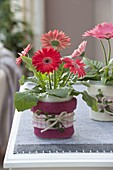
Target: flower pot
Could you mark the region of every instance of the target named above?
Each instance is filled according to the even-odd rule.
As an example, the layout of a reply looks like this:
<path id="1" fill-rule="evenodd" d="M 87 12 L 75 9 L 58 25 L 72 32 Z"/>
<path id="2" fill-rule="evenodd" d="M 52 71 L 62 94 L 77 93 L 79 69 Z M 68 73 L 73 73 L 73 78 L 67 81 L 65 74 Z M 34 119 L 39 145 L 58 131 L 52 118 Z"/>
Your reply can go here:
<path id="1" fill-rule="evenodd" d="M 42 98 L 39 102 L 38 100 L 37 106 L 35 106 L 32 108 L 33 114 L 33 118 L 34 134 L 39 137 L 44 138 L 59 138 L 57 139 L 64 138 L 69 138 L 73 135 L 74 131 L 73 123 L 74 119 L 74 111 L 77 105 L 77 101 L 76 98 L 71 97 L 71 96 L 67 98 L 60 98 L 52 96 L 47 96 L 46 98 Z"/>
<path id="2" fill-rule="evenodd" d="M 92 110 L 90 110 L 90 115 L 91 119 L 99 121 L 113 121 L 113 86 L 109 85 L 103 85 L 99 82 L 94 81 L 90 81 L 90 87 L 88 89 L 88 93 L 94 97 L 95 97 L 98 103 L 98 112 L 96 112 Z"/>

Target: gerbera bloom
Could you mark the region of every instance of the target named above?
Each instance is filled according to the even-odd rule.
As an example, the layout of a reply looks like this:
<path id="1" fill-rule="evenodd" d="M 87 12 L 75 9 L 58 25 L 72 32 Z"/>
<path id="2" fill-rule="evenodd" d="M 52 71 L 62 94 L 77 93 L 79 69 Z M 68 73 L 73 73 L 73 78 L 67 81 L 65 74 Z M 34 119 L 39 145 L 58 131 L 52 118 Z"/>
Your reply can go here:
<path id="1" fill-rule="evenodd" d="M 22 59 L 21 56 L 16 59 L 16 64 L 19 65 L 22 63 Z"/>
<path id="2" fill-rule="evenodd" d="M 65 62 L 64 67 L 64 68 L 68 68 L 71 70 L 69 71 L 75 74 L 78 74 L 78 77 L 82 77 L 86 75 L 84 68 L 85 64 L 81 61 L 83 60 L 78 59 L 74 60 L 69 58 L 64 58 L 63 61 Z"/>
<path id="3" fill-rule="evenodd" d="M 91 30 L 84 32 L 85 33 L 81 36 L 85 37 L 89 36 L 93 36 L 93 30 Z"/>
<path id="4" fill-rule="evenodd" d="M 84 33 L 83 36 L 86 36 L 84 37 L 88 36 L 92 36 L 96 38 L 105 39 L 103 38 L 108 39 L 113 38 L 113 27 L 112 23 L 103 22 L 102 24 L 97 24 L 99 25 L 95 26 L 96 27 L 91 30 Z"/>
<path id="5" fill-rule="evenodd" d="M 83 41 L 78 47 L 78 49 L 74 50 L 74 52 L 72 54 L 72 58 L 78 57 L 84 53 L 85 51 L 86 46 L 87 42 L 88 41 Z"/>
<path id="6" fill-rule="evenodd" d="M 70 43 L 70 39 L 64 32 L 57 30 L 51 31 L 51 30 L 47 33 L 42 35 L 41 41 L 42 43 L 42 47 L 46 47 L 50 48 L 52 47 L 59 51 L 59 50 L 64 49 L 72 43 Z"/>
<path id="7" fill-rule="evenodd" d="M 60 63 L 61 63 L 61 56 L 59 52 L 52 48 L 42 48 L 42 50 L 38 50 L 32 58 L 32 63 L 36 68 L 37 71 L 39 71 L 43 73 L 47 72 L 48 73 L 52 72 L 58 68 Z"/>
<path id="8" fill-rule="evenodd" d="M 16 64 L 19 65 L 22 63 L 22 56 L 26 56 L 30 50 L 31 50 L 32 46 L 31 44 L 27 44 L 29 45 L 20 53 L 18 53 L 20 57 L 19 56 L 16 60 Z"/>

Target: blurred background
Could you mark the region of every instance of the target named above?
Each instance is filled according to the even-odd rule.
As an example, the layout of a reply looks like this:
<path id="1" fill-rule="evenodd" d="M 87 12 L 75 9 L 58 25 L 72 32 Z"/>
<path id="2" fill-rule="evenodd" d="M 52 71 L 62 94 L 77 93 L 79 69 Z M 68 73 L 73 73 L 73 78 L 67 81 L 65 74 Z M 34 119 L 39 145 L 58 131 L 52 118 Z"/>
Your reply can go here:
<path id="1" fill-rule="evenodd" d="M 67 49 L 62 52 L 63 55 L 70 55 L 77 46 L 83 41 L 82 34 L 86 31 L 92 28 L 99 23 L 106 21 L 107 22 L 112 22 L 113 18 L 113 1 L 111 0 L 73 0 L 67 1 L 69 0 L 56 0 L 58 1 L 52 0 L 0 0 L 1 3 L 0 8 L 0 16 L 1 20 L 0 25 L 0 39 L 4 44 L 4 46 L 12 51 L 17 55 L 17 52 L 20 52 L 24 48 L 25 48 L 28 43 L 33 43 L 35 51 L 40 49 L 40 38 L 41 34 L 46 32 L 50 30 L 58 29 L 64 31 L 71 39 L 71 46 Z M 101 51 L 98 49 L 99 43 L 96 44 L 96 40 L 92 38 L 88 38 L 87 53 L 90 58 L 96 58 L 99 56 L 97 51 Z"/>
<path id="2" fill-rule="evenodd" d="M 43 33 L 56 29 L 64 31 L 71 39 L 71 46 L 67 49 L 62 52 L 62 55 L 70 55 L 79 44 L 83 41 L 82 34 L 86 31 L 92 29 L 96 25 L 105 21 L 108 22 L 113 22 L 113 0 L 0 0 L 0 95 L 1 93 L 0 100 L 0 161 L 2 162 L 6 148 L 11 126 L 13 118 L 14 112 L 13 98 L 15 91 L 19 90 L 19 86 L 18 81 L 20 77 L 24 72 L 27 76 L 29 73 L 24 69 L 22 65 L 19 67 L 15 64 L 15 60 L 18 56 L 18 52 L 21 52 L 29 43 L 33 44 L 33 49 L 31 53 L 40 49 L 40 38 Z M 89 58 L 95 59 L 99 58 L 101 60 L 102 53 L 100 49 L 100 44 L 94 39 L 89 37 L 87 46 L 86 51 Z"/>

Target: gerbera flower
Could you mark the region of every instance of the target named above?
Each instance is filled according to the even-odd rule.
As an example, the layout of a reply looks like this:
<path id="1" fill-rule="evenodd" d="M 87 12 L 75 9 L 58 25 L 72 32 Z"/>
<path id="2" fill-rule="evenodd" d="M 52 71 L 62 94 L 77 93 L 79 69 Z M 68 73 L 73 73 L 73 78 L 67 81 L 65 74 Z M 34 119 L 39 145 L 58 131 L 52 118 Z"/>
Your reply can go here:
<path id="1" fill-rule="evenodd" d="M 84 37 L 89 36 L 91 36 L 96 38 L 105 39 L 103 38 L 108 39 L 113 38 L 113 27 L 112 23 L 103 22 L 102 24 L 98 24 L 98 25 L 94 27 L 96 28 L 91 29 L 93 30 L 88 31 L 83 34 Z"/>
<path id="2" fill-rule="evenodd" d="M 58 69 L 59 65 L 61 62 L 61 56 L 59 52 L 52 48 L 42 48 L 42 50 L 38 50 L 32 58 L 32 63 L 36 68 L 37 71 L 39 71 L 43 73 L 47 72 L 48 73 L 53 72 L 53 71 Z"/>
<path id="3" fill-rule="evenodd" d="M 19 56 L 16 60 L 16 64 L 19 65 L 22 63 L 22 56 L 26 56 L 30 50 L 31 50 L 32 46 L 31 44 L 27 44 L 29 45 L 20 53 L 18 53 L 20 57 Z"/>
<path id="4" fill-rule="evenodd" d="M 85 33 L 81 36 L 85 37 L 89 36 L 93 36 L 93 30 L 91 30 L 84 32 Z"/>
<path id="5" fill-rule="evenodd" d="M 50 31 L 47 33 L 42 35 L 41 41 L 42 43 L 42 47 L 46 47 L 50 48 L 52 47 L 59 51 L 59 50 L 64 49 L 72 43 L 70 43 L 70 39 L 64 32 L 57 30 L 53 30 L 55 31 Z"/>
<path id="6" fill-rule="evenodd" d="M 21 56 L 17 58 L 16 59 L 16 64 L 19 65 L 22 63 L 22 59 Z"/>
<path id="7" fill-rule="evenodd" d="M 69 58 L 64 58 L 63 61 L 65 62 L 64 67 L 64 68 L 68 68 L 71 70 L 69 71 L 75 74 L 78 74 L 78 77 L 82 77 L 86 75 L 85 70 L 84 72 L 84 68 L 85 64 L 81 61 L 83 60 L 78 59 L 74 60 Z"/>
<path id="8" fill-rule="evenodd" d="M 74 50 L 74 52 L 72 54 L 72 58 L 79 57 L 81 54 L 82 56 L 84 52 L 86 47 L 87 41 L 83 41 L 78 47 L 78 49 Z"/>

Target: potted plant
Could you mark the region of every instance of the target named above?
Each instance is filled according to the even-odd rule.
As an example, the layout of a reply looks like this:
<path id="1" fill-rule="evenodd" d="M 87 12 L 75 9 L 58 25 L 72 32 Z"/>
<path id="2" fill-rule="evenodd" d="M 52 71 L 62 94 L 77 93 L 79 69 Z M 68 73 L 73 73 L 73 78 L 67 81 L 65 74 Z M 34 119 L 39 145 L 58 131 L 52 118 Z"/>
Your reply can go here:
<path id="1" fill-rule="evenodd" d="M 77 105 L 77 100 L 75 96 L 81 94 L 83 99 L 94 111 L 98 111 L 96 100 L 87 93 L 87 91 L 76 91 L 73 86 L 82 78 L 84 77 L 86 73 L 84 69 L 85 65 L 79 57 L 73 57 L 73 53 L 71 56 L 63 57 L 61 55 L 60 50 L 64 49 L 70 45 L 70 38 L 63 32 L 58 30 L 54 30 L 42 35 L 41 41 L 42 43 L 42 48 L 36 52 L 34 54 L 31 59 L 28 55 L 28 51 L 32 48 L 30 44 L 18 55 L 21 55 L 17 58 L 16 62 L 18 65 L 22 62 L 24 62 L 26 67 L 33 72 L 34 76 L 32 77 L 25 77 L 24 74 L 20 80 L 20 84 L 22 85 L 26 82 L 30 82 L 34 83 L 34 87 L 30 89 L 26 89 L 22 92 L 17 92 L 14 99 L 15 105 L 18 111 L 23 111 L 29 109 L 31 109 L 33 113 L 33 117 L 34 133 L 38 136 L 44 138 L 67 138 L 71 137 L 74 132 L 73 124 L 74 118 L 74 111 Z M 84 53 L 86 44 L 83 41 L 81 48 L 80 54 Z"/>
<path id="2" fill-rule="evenodd" d="M 95 120 L 102 121 L 113 121 L 113 78 L 113 58 L 111 58 L 111 40 L 113 37 L 113 27 L 112 23 L 109 23 L 105 22 L 100 24 L 99 24 L 94 28 L 90 30 L 85 32 L 83 35 L 83 37 L 88 37 L 90 36 L 95 38 L 99 40 L 103 51 L 103 61 L 92 60 L 87 57 L 85 53 L 84 54 L 83 62 L 86 64 L 86 74 L 84 78 L 84 80 L 89 80 L 90 84 L 90 88 L 88 88 L 89 94 L 95 97 L 98 103 L 98 112 L 91 111 L 91 118 Z M 108 44 L 108 50 L 107 47 L 105 45 L 106 41 L 105 43 L 106 40 Z"/>

